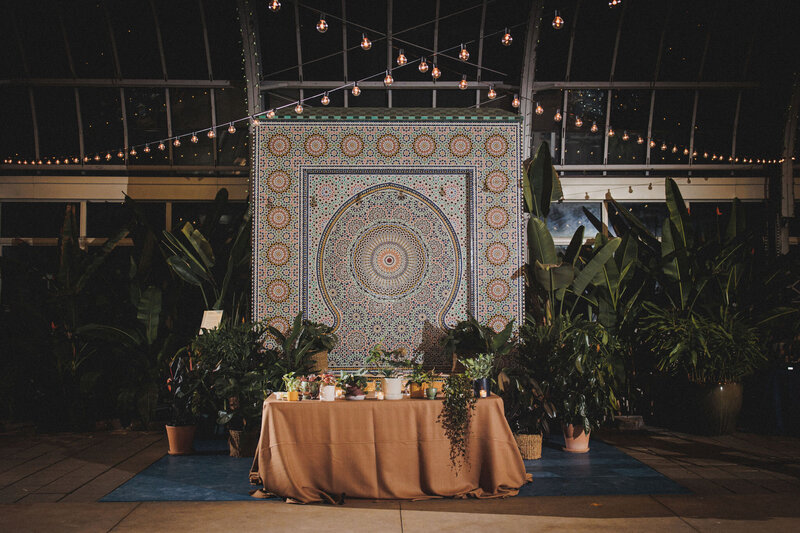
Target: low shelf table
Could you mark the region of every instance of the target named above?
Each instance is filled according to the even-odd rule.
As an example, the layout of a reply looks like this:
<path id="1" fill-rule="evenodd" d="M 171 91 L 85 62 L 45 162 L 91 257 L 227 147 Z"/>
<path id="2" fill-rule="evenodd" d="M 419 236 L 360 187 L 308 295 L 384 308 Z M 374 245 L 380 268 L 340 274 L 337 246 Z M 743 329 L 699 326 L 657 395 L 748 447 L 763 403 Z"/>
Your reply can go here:
<path id="1" fill-rule="evenodd" d="M 514 496 L 522 485 L 530 480 L 515 441 L 504 416 L 502 400 L 496 396 L 478 399 L 470 424 L 467 463 L 458 472 L 450 465 L 450 443 L 437 419 L 442 407 L 442 401 L 422 399 L 346 401 L 280 401 L 271 396 L 264 402 L 261 434 L 250 476 L 251 482 L 263 487 L 253 495 L 265 497 L 274 495 L 301 502 L 338 502 L 345 498 L 416 500 L 441 497 L 467 497 L 488 498 Z"/>

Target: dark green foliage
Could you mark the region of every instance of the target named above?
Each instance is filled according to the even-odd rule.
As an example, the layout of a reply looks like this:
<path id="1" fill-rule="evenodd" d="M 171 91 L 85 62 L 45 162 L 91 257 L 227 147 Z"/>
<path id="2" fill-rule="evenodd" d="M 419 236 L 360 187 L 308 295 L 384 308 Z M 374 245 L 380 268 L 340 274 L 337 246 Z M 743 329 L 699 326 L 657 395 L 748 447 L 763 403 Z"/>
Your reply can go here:
<path id="1" fill-rule="evenodd" d="M 266 328 L 266 332 L 274 339 L 280 354 L 276 364 L 281 375 L 294 371 L 298 375 L 305 375 L 315 371 L 314 366 L 313 355 L 319 352 L 332 350 L 338 342 L 338 337 L 330 326 L 305 320 L 302 312 L 295 317 L 290 331 L 285 334 L 275 328 L 270 326 Z"/>
<path id="2" fill-rule="evenodd" d="M 509 321 L 506 326 L 501 332 L 497 333 L 490 327 L 480 323 L 469 313 L 467 320 L 458 322 L 454 328 L 448 331 L 442 342 L 447 353 L 454 353 L 463 357 L 483 353 L 490 354 L 497 358 L 502 358 L 508 355 L 515 347 L 515 342 L 512 338 L 514 320 Z"/>
<path id="3" fill-rule="evenodd" d="M 472 380 L 464 374 L 452 374 L 446 378 L 443 389 L 445 395 L 441 412 L 437 420 L 443 427 L 450 444 L 450 453 L 451 467 L 458 472 L 465 465 L 467 458 L 468 437 L 470 429 L 470 424 L 476 401 L 473 391 Z"/>
<path id="4" fill-rule="evenodd" d="M 511 428 L 515 433 L 526 434 L 548 434 L 550 430 L 548 419 L 553 419 L 556 415 L 556 411 L 552 401 L 548 387 L 543 388 L 533 376 L 533 372 L 529 368 L 508 368 L 498 375 L 498 385 L 503 399 L 506 418 Z"/>

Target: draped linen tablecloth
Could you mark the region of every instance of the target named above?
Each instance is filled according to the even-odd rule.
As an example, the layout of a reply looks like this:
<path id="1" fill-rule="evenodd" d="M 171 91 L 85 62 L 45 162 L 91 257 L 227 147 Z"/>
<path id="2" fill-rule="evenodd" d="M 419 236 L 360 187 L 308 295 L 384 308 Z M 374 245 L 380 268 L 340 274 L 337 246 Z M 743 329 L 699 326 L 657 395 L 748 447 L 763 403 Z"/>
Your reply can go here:
<path id="1" fill-rule="evenodd" d="M 277 400 L 272 395 L 264 402 L 261 434 L 250 475 L 250 482 L 263 487 L 252 494 L 257 497 L 278 496 L 300 502 L 340 502 L 345 498 L 418 500 L 441 497 L 466 497 L 489 498 L 515 496 L 522 484 L 531 481 L 504 415 L 502 400 L 496 396 L 478 400 L 471 420 L 468 441 L 468 463 L 458 471 L 452 469 L 449 454 L 450 444 L 437 418 L 442 408 L 442 400 L 408 399 L 394 401 L 369 399 L 362 401 L 337 400 L 333 402 L 310 401 L 290 402 Z"/>

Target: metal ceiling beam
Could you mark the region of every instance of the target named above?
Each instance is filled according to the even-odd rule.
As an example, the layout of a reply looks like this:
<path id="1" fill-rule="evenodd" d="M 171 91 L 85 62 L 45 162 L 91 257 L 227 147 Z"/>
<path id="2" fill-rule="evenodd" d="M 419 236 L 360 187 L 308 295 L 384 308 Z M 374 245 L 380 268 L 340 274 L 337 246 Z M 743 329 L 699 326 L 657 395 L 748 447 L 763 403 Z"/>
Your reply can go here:
<path id="1" fill-rule="evenodd" d="M 340 87 L 346 84 L 348 81 L 338 80 L 309 80 L 302 82 L 291 80 L 286 81 L 265 81 L 261 83 L 259 87 L 261 91 L 267 91 L 279 89 L 330 89 Z M 458 81 L 438 81 L 436 82 L 432 81 L 395 81 L 392 85 L 392 89 L 437 89 L 458 88 Z M 485 81 L 480 83 L 472 82 L 469 84 L 487 88 L 490 85 L 494 85 L 496 89 L 515 90 L 519 86 L 498 82 Z M 381 80 L 374 81 L 359 81 L 359 87 L 372 89 L 385 88 L 385 86 Z"/>
<path id="2" fill-rule="evenodd" d="M 438 53 L 439 37 L 440 6 L 440 0 L 436 0 L 435 9 L 434 39 L 433 57 L 431 58 L 432 64 L 436 64 L 437 60 L 435 55 Z M 435 108 L 437 107 L 437 91 L 434 89 L 432 92 L 432 107 Z"/>
<path id="3" fill-rule="evenodd" d="M 294 3 L 295 34 L 298 76 L 299 81 L 304 81 L 304 78 L 302 54 L 301 33 L 299 17 L 299 7 L 298 3 Z M 304 98 L 304 89 L 300 88 L 299 98 L 302 102 Z"/>
<path id="4" fill-rule="evenodd" d="M 391 73 L 393 62 L 393 0 L 388 0 L 387 7 L 387 70 Z M 392 90 L 387 88 L 387 108 L 393 108 L 392 94 Z"/>
<path id="5" fill-rule="evenodd" d="M 476 81 L 480 82 L 482 78 L 482 71 L 481 67 L 483 62 L 484 37 L 487 5 L 487 0 L 483 0 L 482 5 L 481 18 L 481 22 L 479 31 L 478 50 Z M 474 92 L 476 92 L 476 100 L 475 107 L 479 108 L 481 103 L 480 94 L 480 88 Z"/>
<path id="6" fill-rule="evenodd" d="M 347 34 L 346 0 L 341 0 L 342 22 L 342 44 L 343 66 L 343 79 L 348 81 L 348 57 Z M 344 101 L 344 106 L 345 108 L 349 107 L 349 91 L 343 91 Z"/>
<path id="7" fill-rule="evenodd" d="M 248 115 L 254 115 L 263 111 L 259 87 L 261 76 L 261 63 L 259 59 L 259 46 L 258 29 L 255 11 L 255 5 L 249 0 L 237 0 L 237 4 L 240 22 L 245 72 Z"/>
<path id="8" fill-rule="evenodd" d="M 628 81 L 609 81 L 539 81 L 533 83 L 533 90 L 538 91 L 553 89 L 648 89 L 671 90 L 700 89 L 758 88 L 764 85 L 757 82 L 714 82 L 710 81 L 700 82 L 682 81 L 674 82 L 656 81 L 652 82 Z"/>
<path id="9" fill-rule="evenodd" d="M 16 78 L 12 79 L 0 79 L 0 86 L 50 86 L 73 87 L 163 87 L 210 88 L 226 88 L 233 87 L 237 82 L 230 80 L 176 80 L 154 79 L 124 79 L 102 78 L 83 78 L 79 79 L 61 78 Z"/>
<path id="10" fill-rule="evenodd" d="M 523 119 L 522 127 L 523 159 L 531 157 L 532 141 L 532 120 L 534 109 L 532 97 L 534 91 L 537 47 L 540 35 L 543 6 L 543 0 L 535 0 L 531 5 L 526 28 L 526 35 L 519 94 L 521 99 L 520 112 Z"/>

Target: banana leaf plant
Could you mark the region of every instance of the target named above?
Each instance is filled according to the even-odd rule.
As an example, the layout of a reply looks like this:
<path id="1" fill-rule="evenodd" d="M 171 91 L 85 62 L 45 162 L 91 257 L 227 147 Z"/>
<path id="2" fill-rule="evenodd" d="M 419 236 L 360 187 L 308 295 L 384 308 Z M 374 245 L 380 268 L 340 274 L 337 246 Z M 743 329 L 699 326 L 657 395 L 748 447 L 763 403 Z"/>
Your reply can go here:
<path id="1" fill-rule="evenodd" d="M 312 356 L 321 351 L 331 351 L 338 342 L 338 336 L 332 331 L 332 327 L 305 320 L 301 311 L 295 318 L 289 331 L 284 333 L 272 326 L 267 326 L 266 331 L 273 339 L 280 356 L 276 364 L 281 368 L 281 375 L 294 371 L 297 375 L 305 375 L 310 373 L 314 370 L 315 362 Z"/>

